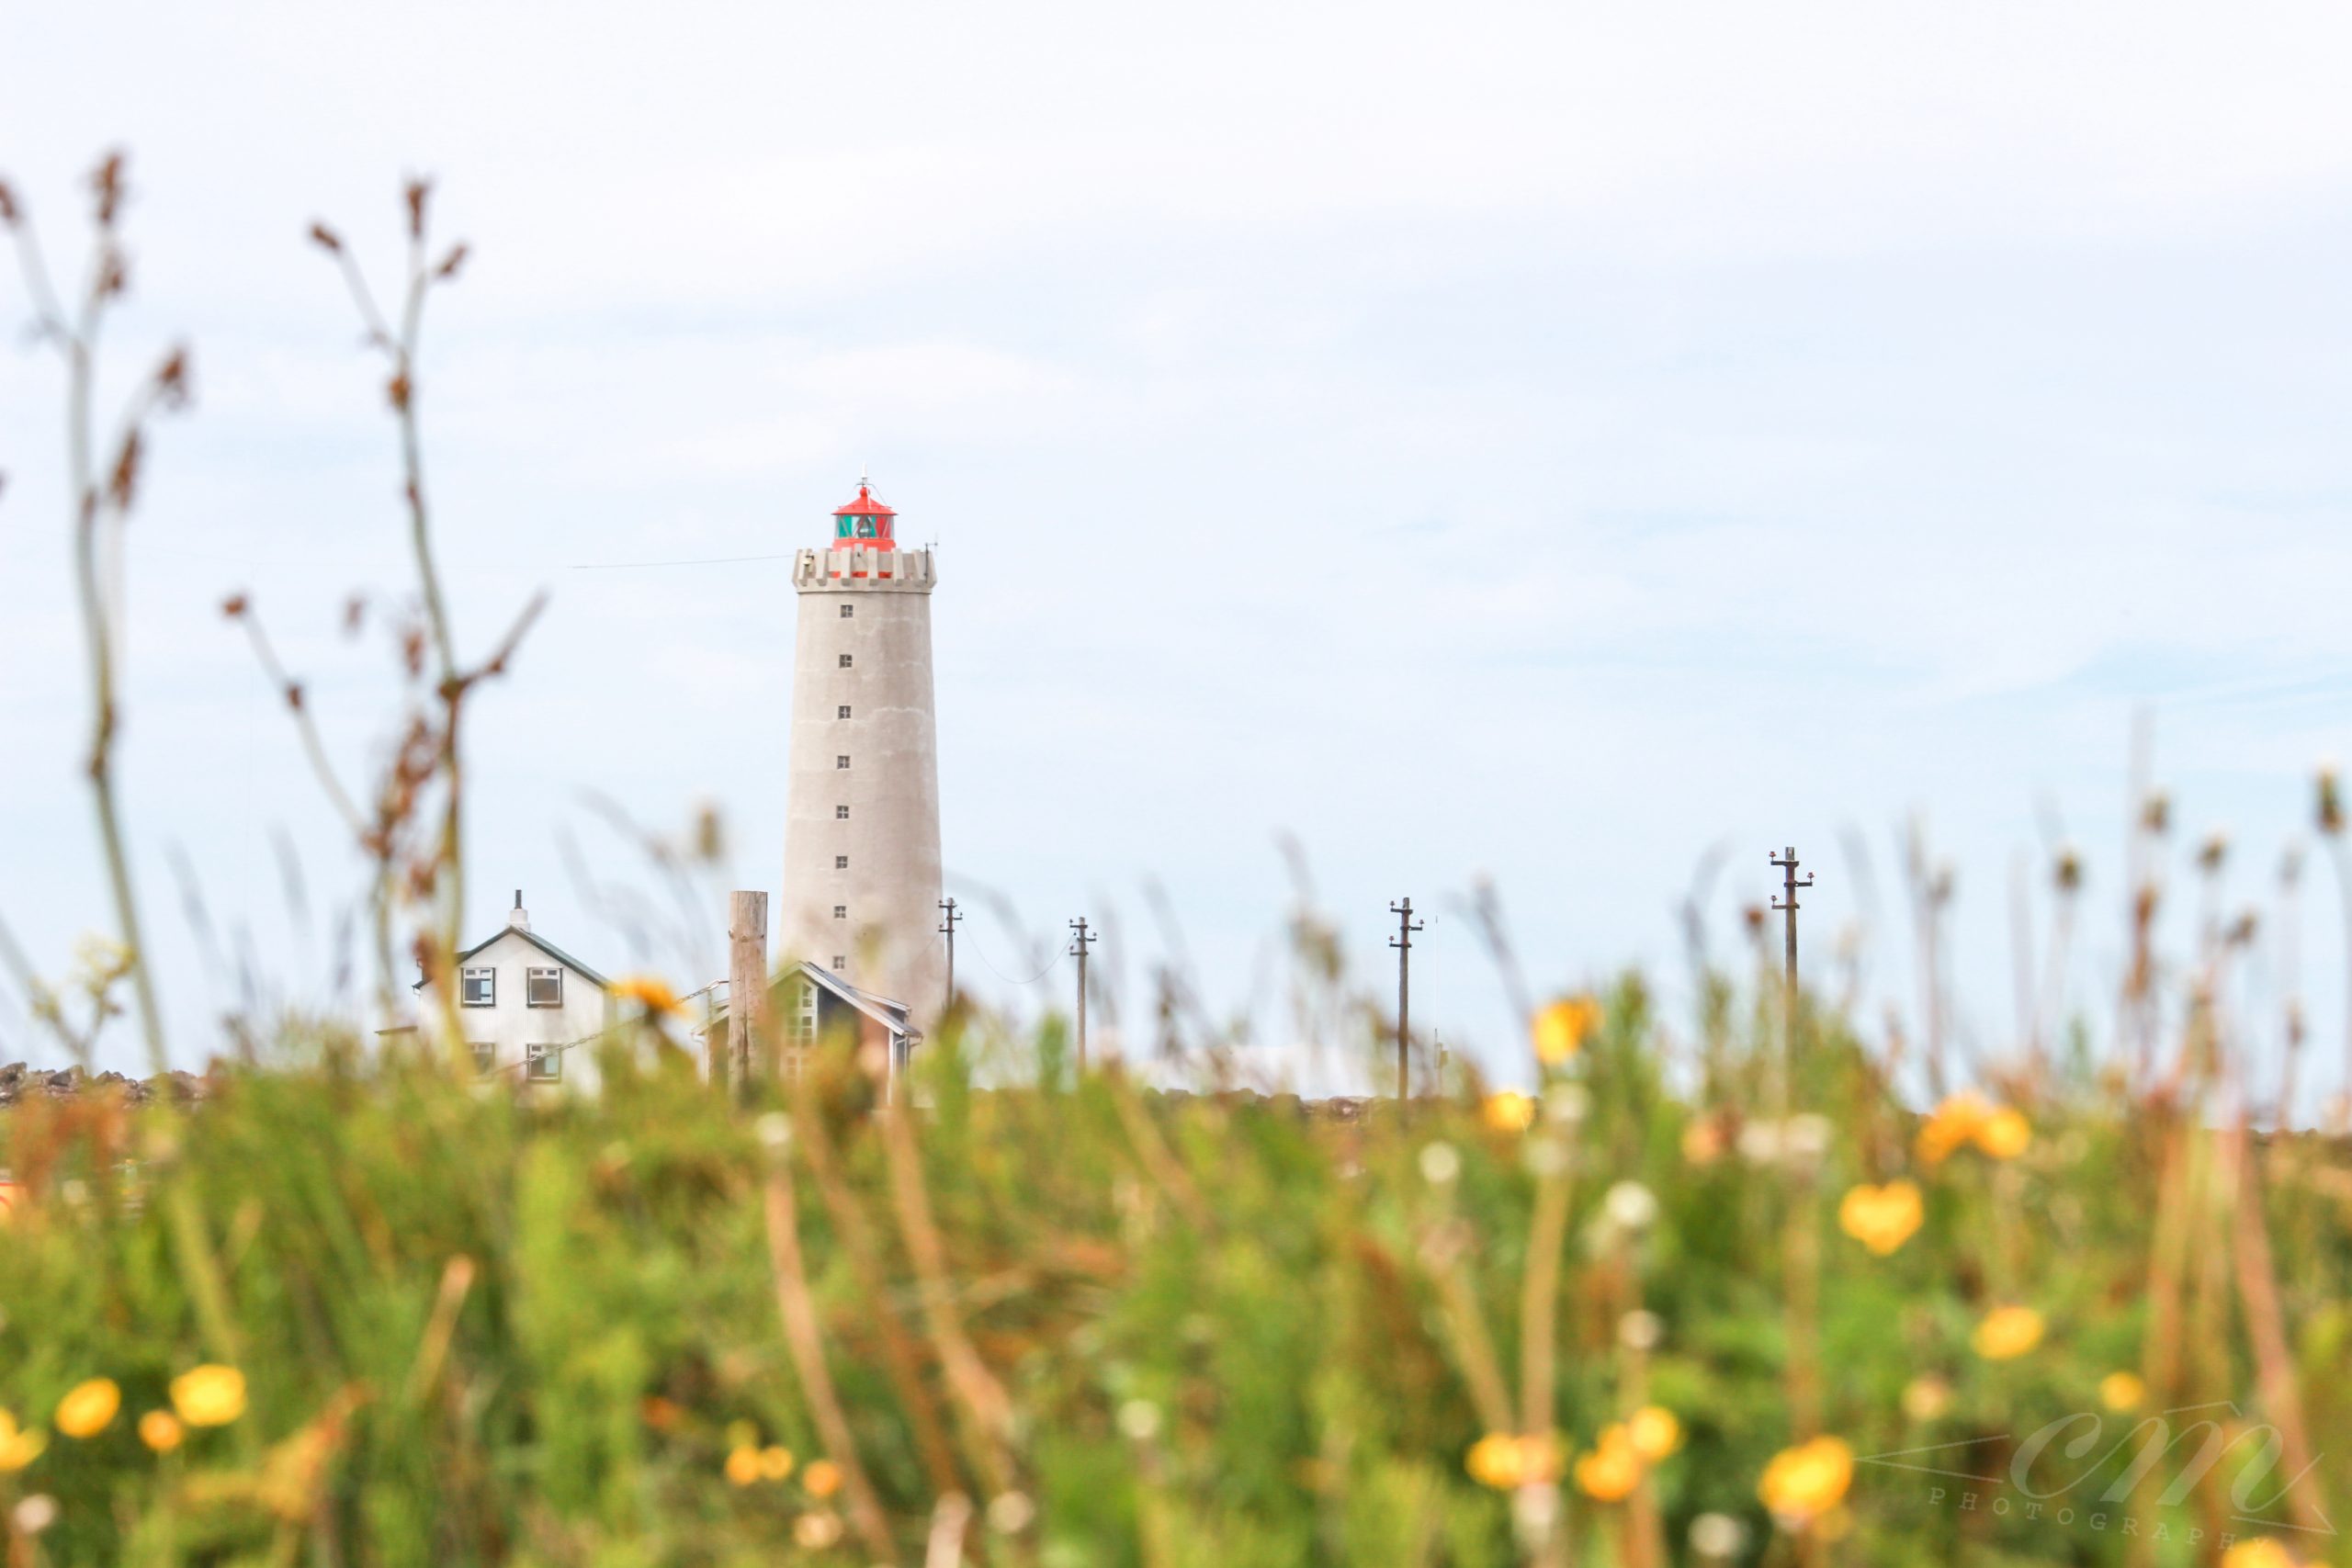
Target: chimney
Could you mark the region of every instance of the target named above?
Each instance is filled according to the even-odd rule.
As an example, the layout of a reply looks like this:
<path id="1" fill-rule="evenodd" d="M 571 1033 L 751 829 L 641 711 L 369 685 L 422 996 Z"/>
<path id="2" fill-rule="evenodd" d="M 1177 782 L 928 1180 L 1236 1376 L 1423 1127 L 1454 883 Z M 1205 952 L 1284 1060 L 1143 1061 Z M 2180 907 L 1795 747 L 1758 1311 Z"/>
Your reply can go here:
<path id="1" fill-rule="evenodd" d="M 508 923 L 512 929 L 526 931 L 530 929 L 527 913 L 523 905 L 521 889 L 517 888 L 514 894 L 514 905 L 510 913 Z"/>

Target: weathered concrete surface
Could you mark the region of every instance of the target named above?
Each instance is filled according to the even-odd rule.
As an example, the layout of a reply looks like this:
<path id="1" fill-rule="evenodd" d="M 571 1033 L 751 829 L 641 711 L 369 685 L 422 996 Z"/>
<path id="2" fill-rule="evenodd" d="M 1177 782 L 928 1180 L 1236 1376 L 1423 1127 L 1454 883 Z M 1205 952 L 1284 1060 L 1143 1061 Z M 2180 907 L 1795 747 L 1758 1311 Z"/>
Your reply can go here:
<path id="1" fill-rule="evenodd" d="M 789 752 L 785 871 L 777 920 L 783 961 L 802 959 L 837 969 L 854 987 L 910 1005 L 915 1028 L 929 1030 L 944 1003 L 944 944 L 937 931 L 943 893 L 930 604 L 934 578 L 930 550 L 803 550 L 795 563 L 797 618 Z"/>

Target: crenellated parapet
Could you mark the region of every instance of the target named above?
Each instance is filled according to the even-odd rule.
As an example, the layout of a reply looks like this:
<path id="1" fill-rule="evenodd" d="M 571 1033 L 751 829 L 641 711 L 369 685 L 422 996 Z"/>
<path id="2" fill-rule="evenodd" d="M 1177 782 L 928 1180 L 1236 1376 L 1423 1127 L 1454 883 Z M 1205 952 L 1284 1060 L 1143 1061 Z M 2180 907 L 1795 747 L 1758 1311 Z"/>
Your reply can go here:
<path id="1" fill-rule="evenodd" d="M 936 581 L 932 550 L 887 548 L 854 546 L 820 550 L 804 549 L 796 552 L 792 581 L 799 592 L 837 592 L 846 589 L 929 592 Z"/>

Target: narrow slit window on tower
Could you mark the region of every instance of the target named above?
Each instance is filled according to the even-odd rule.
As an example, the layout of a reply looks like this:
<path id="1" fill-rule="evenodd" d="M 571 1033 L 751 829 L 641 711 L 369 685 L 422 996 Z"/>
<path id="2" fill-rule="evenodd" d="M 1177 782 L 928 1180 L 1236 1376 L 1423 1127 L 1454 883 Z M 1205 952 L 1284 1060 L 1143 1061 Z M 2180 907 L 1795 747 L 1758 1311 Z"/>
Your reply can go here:
<path id="1" fill-rule="evenodd" d="M 849 719 L 852 716 L 852 708 L 850 705 L 840 705 L 837 708 L 837 717 L 841 719 Z"/>
<path id="2" fill-rule="evenodd" d="M 838 972 L 845 970 L 846 966 L 846 955 L 834 955 L 831 966 L 833 971 Z"/>
<path id="3" fill-rule="evenodd" d="M 847 819 L 850 815 L 850 807 L 846 805 L 836 805 L 836 819 Z"/>
<path id="4" fill-rule="evenodd" d="M 835 857 L 835 866 L 837 870 L 844 870 L 848 868 L 849 863 L 849 857 L 845 854 L 840 854 Z"/>
<path id="5" fill-rule="evenodd" d="M 854 617 L 855 605 L 852 604 L 845 603 L 840 605 L 840 617 L 845 619 Z"/>
<path id="6" fill-rule="evenodd" d="M 845 652 L 839 655 L 839 667 L 844 669 L 853 667 L 853 655 Z"/>
<path id="7" fill-rule="evenodd" d="M 851 760 L 849 754 L 838 754 L 837 759 L 837 770 L 847 770 L 851 765 Z"/>
<path id="8" fill-rule="evenodd" d="M 837 919 L 845 919 L 847 916 L 847 907 L 843 905 L 835 905 L 833 908 L 833 917 Z"/>

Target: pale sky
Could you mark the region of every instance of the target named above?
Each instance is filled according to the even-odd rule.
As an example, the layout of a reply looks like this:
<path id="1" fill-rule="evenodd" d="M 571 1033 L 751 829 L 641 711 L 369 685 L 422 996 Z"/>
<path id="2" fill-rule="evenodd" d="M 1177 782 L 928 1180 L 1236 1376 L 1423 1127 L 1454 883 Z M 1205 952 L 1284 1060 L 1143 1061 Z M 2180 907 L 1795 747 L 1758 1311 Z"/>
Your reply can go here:
<path id="1" fill-rule="evenodd" d="M 2013 1043 L 2011 867 L 2063 831 L 2091 863 L 2078 998 L 2110 994 L 2129 730 L 2144 709 L 2188 847 L 2233 833 L 2232 902 L 2267 902 L 2280 846 L 2306 829 L 2311 768 L 2350 749 L 2352 510 L 2352 15 L 2333 5 L 1089 6 L 507 5 L 0 5 L 0 164 L 58 256 L 78 253 L 81 176 L 105 147 L 130 152 L 135 290 L 108 359 L 117 390 L 172 336 L 195 344 L 198 406 L 161 432 L 131 539 L 125 795 L 175 1050 L 198 1062 L 238 989 L 183 918 L 175 855 L 272 996 L 326 1002 L 327 929 L 360 877 L 220 597 L 250 590 L 355 773 L 385 740 L 386 649 L 335 635 L 345 593 L 407 583 L 391 430 L 337 278 L 302 234 L 327 218 L 380 273 L 396 263 L 401 178 L 434 175 L 440 232 L 474 247 L 463 284 L 436 299 L 423 379 L 431 478 L 465 646 L 481 650 L 535 588 L 554 600 L 511 678 L 476 710 L 472 931 L 486 935 L 519 885 L 540 931 L 599 966 L 713 979 L 717 957 L 641 943 L 581 886 L 563 842 L 599 881 L 656 886 L 588 802 L 602 795 L 666 833 L 711 799 L 732 824 L 735 886 L 775 884 L 793 606 L 785 560 L 613 571 L 578 566 L 777 554 L 817 542 L 864 467 L 942 565 L 934 623 L 950 890 L 1001 889 L 1029 931 L 978 908 L 959 967 L 972 988 L 1034 1013 L 1025 952 L 1080 913 L 1114 923 L 1102 960 L 1129 997 L 1162 953 L 1142 889 L 1159 880 L 1213 1004 L 1247 1007 L 1290 897 L 1275 835 L 1295 831 L 1361 965 L 1385 976 L 1386 902 L 1406 893 L 1432 912 L 1415 1012 L 1515 1075 L 1510 1020 L 1450 899 L 1490 874 L 1534 983 L 1550 990 L 1643 964 L 1679 988 L 1674 905 L 1710 843 L 1732 850 L 1713 906 L 1720 942 L 1786 842 L 1818 868 L 1809 954 L 1870 911 L 1840 831 L 1868 842 L 1878 886 L 1869 1012 L 1914 998 L 1893 829 L 1917 812 L 1958 872 L 1962 1024 L 1987 1051 Z M 77 761 L 86 718 L 66 555 L 58 365 L 23 339 L 25 294 L 0 272 L 0 910 L 50 972 L 107 916 Z M 2303 931 L 2321 1077 L 2342 1078 L 2343 1001 L 2335 889 L 2313 864 Z M 0 1060 L 51 1055 L 0 983 Z M 300 863 L 307 914 L 288 909 L 278 842 Z"/>

